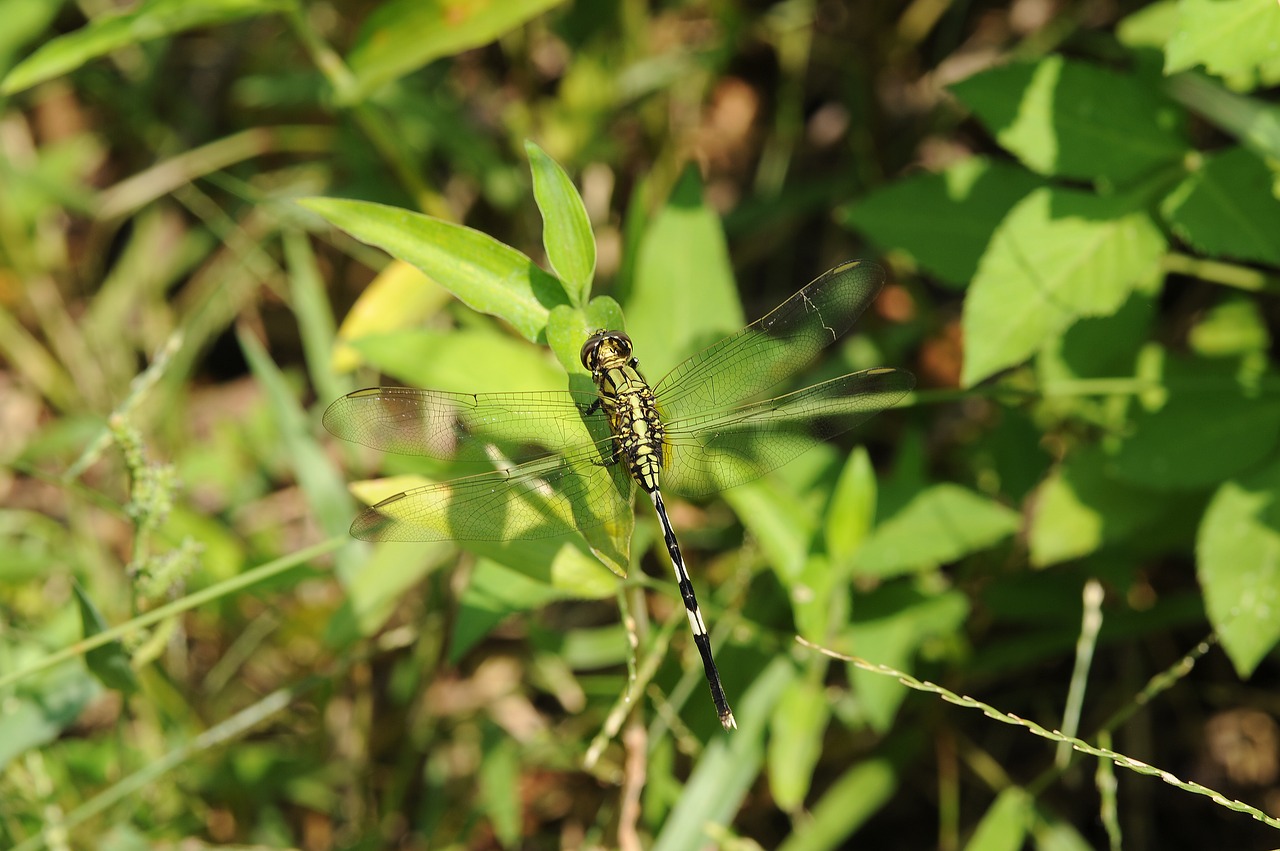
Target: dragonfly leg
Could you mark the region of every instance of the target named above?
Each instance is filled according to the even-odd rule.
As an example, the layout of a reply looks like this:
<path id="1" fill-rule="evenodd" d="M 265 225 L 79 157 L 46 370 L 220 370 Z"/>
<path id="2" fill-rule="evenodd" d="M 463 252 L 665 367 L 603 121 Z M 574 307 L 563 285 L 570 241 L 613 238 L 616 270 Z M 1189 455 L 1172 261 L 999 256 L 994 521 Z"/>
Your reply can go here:
<path id="1" fill-rule="evenodd" d="M 702 660 L 705 674 L 717 712 L 723 727 L 727 730 L 736 728 L 736 721 L 729 706 L 712 653 L 709 635 L 698 605 L 691 580 L 686 569 L 674 532 L 667 516 L 664 503 L 659 492 L 655 490 L 650 494 L 663 529 L 664 537 L 670 556 L 695 642 Z"/>

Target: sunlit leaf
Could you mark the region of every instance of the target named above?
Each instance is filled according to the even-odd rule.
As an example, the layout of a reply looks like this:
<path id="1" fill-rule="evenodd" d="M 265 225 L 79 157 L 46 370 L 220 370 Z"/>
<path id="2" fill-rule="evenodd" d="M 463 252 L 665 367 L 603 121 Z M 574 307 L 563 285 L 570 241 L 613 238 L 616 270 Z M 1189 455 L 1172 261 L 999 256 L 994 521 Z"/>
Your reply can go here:
<path id="1" fill-rule="evenodd" d="M 332 198 L 310 198 L 297 202 L 353 236 L 415 266 L 475 310 L 504 319 L 530 341 L 538 341 L 545 327 L 548 313 L 555 305 L 566 303 L 566 295 L 556 279 L 539 268 L 527 256 L 481 232 L 415 212 L 374 203 Z"/>
<path id="2" fill-rule="evenodd" d="M 532 142 L 525 142 L 532 172 L 535 198 L 543 218 L 543 242 L 549 263 L 564 285 L 574 305 L 583 305 L 589 294 L 596 261 L 596 250 L 593 232 L 582 200 L 572 182 L 559 164 Z"/>

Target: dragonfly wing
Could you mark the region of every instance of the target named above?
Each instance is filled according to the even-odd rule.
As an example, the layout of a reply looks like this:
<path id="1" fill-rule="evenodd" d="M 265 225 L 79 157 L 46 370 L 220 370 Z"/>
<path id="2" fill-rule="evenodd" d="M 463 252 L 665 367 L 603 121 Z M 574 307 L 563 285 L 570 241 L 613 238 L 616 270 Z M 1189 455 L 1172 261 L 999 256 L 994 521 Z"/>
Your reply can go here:
<path id="1" fill-rule="evenodd" d="M 551 391 L 543 392 L 467 394 L 399 387 L 373 387 L 350 393 L 331 404 L 323 416 L 324 426 L 336 436 L 380 450 L 407 455 L 420 455 L 446 459 L 458 457 L 462 450 L 488 444 L 500 445 L 506 457 L 522 459 L 582 446 L 593 439 L 584 425 L 583 410 L 595 401 L 595 394 Z"/>
<path id="2" fill-rule="evenodd" d="M 836 267 L 807 285 L 767 315 L 679 364 L 653 388 L 665 418 L 676 420 L 705 411 L 722 409 L 759 395 L 811 362 L 818 353 L 845 333 L 882 288 L 885 274 L 877 264 L 856 260 Z"/>
<path id="3" fill-rule="evenodd" d="M 612 446 L 608 441 L 566 456 L 549 456 L 512 467 L 428 485 L 397 494 L 364 510 L 351 525 L 352 536 L 373 541 L 492 541 L 567 535 L 630 514 L 631 483 L 619 465 L 603 463 Z"/>
<path id="4" fill-rule="evenodd" d="M 854 428 L 879 412 L 896 404 L 914 387 L 914 377 L 908 372 L 881 368 L 845 375 L 780 397 L 725 410 L 694 415 L 666 423 L 670 459 L 662 473 L 662 488 L 690 496 L 707 496 L 757 478 L 787 462 L 822 441 Z"/>

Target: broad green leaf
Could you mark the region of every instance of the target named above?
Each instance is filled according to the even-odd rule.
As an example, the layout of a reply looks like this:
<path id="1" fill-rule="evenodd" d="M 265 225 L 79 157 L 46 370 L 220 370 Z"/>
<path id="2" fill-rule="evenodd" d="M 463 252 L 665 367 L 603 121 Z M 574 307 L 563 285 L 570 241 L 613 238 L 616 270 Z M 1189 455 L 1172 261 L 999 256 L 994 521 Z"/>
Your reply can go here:
<path id="1" fill-rule="evenodd" d="M 1144 290 L 1155 280 L 1142 283 L 1118 310 L 1109 315 L 1080 318 L 1059 336 L 1050 339 L 1038 355 L 1036 362 L 1037 373 L 1046 395 L 1052 396 L 1055 391 L 1055 383 L 1084 378 L 1108 378 L 1133 374 L 1138 357 L 1146 340 L 1156 307 L 1154 295 Z"/>
<path id="2" fill-rule="evenodd" d="M 969 387 L 999 370 L 1020 363 L 1082 316 L 1105 316 L 1117 311 L 1133 289 L 1154 274 L 1165 247 L 1164 236 L 1142 209 L 1132 209 L 1128 200 L 1104 198 L 1065 189 L 1043 188 L 1034 191 L 1015 207 L 999 228 L 982 261 L 964 304 L 963 324 L 966 347 L 962 383 Z"/>
<path id="3" fill-rule="evenodd" d="M 537 342 L 544 329 L 550 309 L 567 301 L 559 281 L 536 266 L 527 256 L 481 232 L 415 212 L 374 203 L 331 198 L 310 198 L 297 202 L 358 239 L 378 247 L 419 269 L 476 311 L 504 319 L 528 340 Z"/>
<path id="4" fill-rule="evenodd" d="M 966 851 L 1021 851 L 1026 837 L 1034 819 L 1034 802 L 1031 796 L 1021 788 L 1014 786 L 1003 790 L 983 816 L 966 846 Z"/>
<path id="5" fill-rule="evenodd" d="M 562 167 L 532 142 L 526 141 L 525 145 L 532 173 L 535 198 L 543 218 L 543 242 L 549 263 L 560 279 L 574 305 L 583 306 L 589 295 L 596 262 L 596 250 L 593 231 L 580 195 Z"/>
<path id="6" fill-rule="evenodd" d="M 89 61 L 124 47 L 171 35 L 197 27 L 216 26 L 247 17 L 287 10 L 293 7 L 293 0 L 151 0 L 128 12 L 100 16 L 85 27 L 47 42 L 10 71 L 0 86 L 0 94 L 9 95 L 72 71 Z"/>
<path id="7" fill-rule="evenodd" d="M 854 621 L 843 640 L 858 656 L 909 673 L 914 670 L 916 653 L 922 644 L 933 638 L 952 634 L 961 627 L 969 613 L 968 602 L 962 594 L 955 591 L 929 596 L 903 583 L 890 583 L 859 597 L 855 606 Z M 883 733 L 890 729 L 907 692 L 898 681 L 848 664 L 848 674 L 867 722 L 874 730 Z"/>
<path id="8" fill-rule="evenodd" d="M 1207 157 L 1161 204 L 1161 213 L 1177 236 L 1203 254 L 1264 263 L 1280 267 L 1280 202 L 1275 193 L 1276 172 L 1247 149 L 1236 147 L 1223 153 Z M 1280 20 L 1280 6 L 1276 7 L 1276 17 Z"/>
<path id="9" fill-rule="evenodd" d="M 860 576 L 888 577 L 900 574 L 930 570 L 996 544 L 1016 532 L 1020 519 L 1017 512 L 958 485 L 943 482 L 921 492 L 900 511 L 878 526 L 862 549 L 854 557 L 854 574 Z"/>
<path id="10" fill-rule="evenodd" d="M 456 54 L 492 42 L 564 0 L 393 0 L 378 6 L 362 25 L 346 61 L 355 79 L 346 90 L 339 93 L 340 103 L 347 105 L 363 100 L 376 89 L 439 58 Z"/>
<path id="11" fill-rule="evenodd" d="M 1272 0 L 1180 0 L 1178 28 L 1166 47 L 1165 74 L 1172 74 L 1202 65 L 1211 73 L 1227 79 L 1236 88 L 1246 90 L 1260 86 L 1270 86 L 1280 82 L 1280 7 Z"/>
<path id="12" fill-rule="evenodd" d="M 1213 486 L 1261 461 L 1273 451 L 1280 437 L 1280 392 L 1274 372 L 1260 371 L 1251 360 L 1190 359 L 1166 355 L 1162 361 L 1160 380 L 1166 392 L 1140 401 L 1129 431 L 1113 450 L 1111 470 L 1119 477 L 1135 485 L 1158 490 L 1188 490 Z"/>
<path id="13" fill-rule="evenodd" d="M 787 813 L 798 812 L 809 792 L 815 767 L 821 754 L 830 711 L 822 684 L 808 679 L 795 679 L 789 683 L 774 709 L 771 721 L 767 763 L 769 788 L 778 807 Z"/>
<path id="14" fill-rule="evenodd" d="M 688 169 L 665 206 L 655 216 L 642 240 L 636 264 L 634 289 L 626 306 L 629 332 L 636 344 L 635 353 L 646 376 L 654 383 L 687 356 L 745 325 L 720 220 L 702 201 L 700 183 L 694 171 Z"/>
<path id="15" fill-rule="evenodd" d="M 1197 573 L 1205 598 L 1207 613 L 1239 675 L 1247 679 L 1280 640 L 1280 533 L 1280 463 L 1274 462 L 1247 475 L 1225 481 L 1217 490 L 1201 523 L 1196 547 Z"/>
<path id="16" fill-rule="evenodd" d="M 520 843 L 522 826 L 521 769 L 519 754 L 520 742 L 488 724 L 484 731 L 484 741 L 479 769 L 477 775 L 477 792 L 482 810 L 487 815 L 495 835 L 503 848 L 517 847 Z"/>
<path id="17" fill-rule="evenodd" d="M 115 640 L 85 652 L 85 662 L 90 671 L 105 686 L 128 695 L 138 690 L 138 683 L 129 655 L 121 641 Z M 83 635 L 87 639 L 107 629 L 106 622 L 95 605 L 78 583 L 74 582 L 72 586 L 79 606 Z"/>
<path id="18" fill-rule="evenodd" d="M 1033 565 L 1041 567 L 1089 555 L 1105 545 L 1124 541 L 1132 535 L 1164 518 L 1167 505 L 1161 495 L 1132 486 L 1107 474 L 1105 457 L 1100 450 L 1087 450 L 1074 456 L 1051 473 L 1042 485 L 1033 506 L 1029 536 L 1030 557 Z"/>
<path id="19" fill-rule="evenodd" d="M 1252 298 L 1243 296 L 1230 296 L 1204 313 L 1188 335 L 1188 342 L 1195 353 L 1210 358 L 1239 356 L 1257 352 L 1264 352 L 1270 347 L 1272 339 L 1257 302 Z"/>
<path id="20" fill-rule="evenodd" d="M 1189 148 L 1178 126 L 1179 114 L 1163 98 L 1135 78 L 1097 66 L 1052 55 L 1032 64 L 1013 64 L 982 72 L 952 86 L 953 92 L 970 107 L 999 143 L 1034 171 L 1047 175 L 1083 179 L 1106 179 L 1117 182 L 1132 181 L 1165 164 L 1178 161 Z"/>
<path id="21" fill-rule="evenodd" d="M 438 314 L 450 300 L 450 293 L 413 266 L 401 260 L 394 260 L 386 266 L 362 292 L 343 320 L 337 332 L 338 340 L 332 355 L 332 367 L 335 372 L 343 373 L 352 371 L 362 364 L 359 354 L 349 344 L 365 337 L 419 326 L 425 319 Z"/>
<path id="22" fill-rule="evenodd" d="M 912 256 L 920 265 L 947 283 L 965 287 L 974 276 L 981 256 L 997 226 L 1015 204 L 1042 181 L 1024 169 L 980 157 L 970 157 L 937 174 L 914 175 L 885 186 L 852 203 L 840 210 L 843 223 L 864 233 L 883 250 L 903 250 Z"/>
<path id="23" fill-rule="evenodd" d="M 860 761 L 839 777 L 824 793 L 812 810 L 811 817 L 805 821 L 778 847 L 779 851 L 824 851 L 850 847 L 846 840 L 886 805 L 890 801 L 898 787 L 900 766 L 887 758 Z"/>
<path id="24" fill-rule="evenodd" d="M 721 496 L 731 507 L 766 555 L 770 566 L 784 587 L 792 588 L 803 566 L 816 525 L 816 516 L 794 490 L 788 487 L 772 475 L 722 492 Z"/>
<path id="25" fill-rule="evenodd" d="M 464 331 L 445 331 L 416 329 L 369 336 L 353 342 L 352 347 L 367 364 L 407 385 L 458 392 L 516 392 L 566 389 L 566 377 L 543 350 L 513 337 L 486 330 Z"/>
<path id="26" fill-rule="evenodd" d="M 825 539 L 827 551 L 833 561 L 840 562 L 847 560 L 861 547 L 869 533 L 875 517 L 877 488 L 874 469 L 866 448 L 859 446 L 851 453 L 833 493 L 826 517 Z"/>

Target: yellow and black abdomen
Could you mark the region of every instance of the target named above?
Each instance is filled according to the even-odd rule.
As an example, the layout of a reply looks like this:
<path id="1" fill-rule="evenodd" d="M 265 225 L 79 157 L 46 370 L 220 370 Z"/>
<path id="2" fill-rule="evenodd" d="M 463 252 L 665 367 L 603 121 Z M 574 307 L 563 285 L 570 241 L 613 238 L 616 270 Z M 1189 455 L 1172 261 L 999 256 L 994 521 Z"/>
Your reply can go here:
<path id="1" fill-rule="evenodd" d="M 664 429 L 657 411 L 652 390 L 633 367 L 625 365 L 602 371 L 599 384 L 602 402 L 614 439 L 617 460 L 624 464 L 632 477 L 647 493 L 657 490 L 664 456 Z"/>

